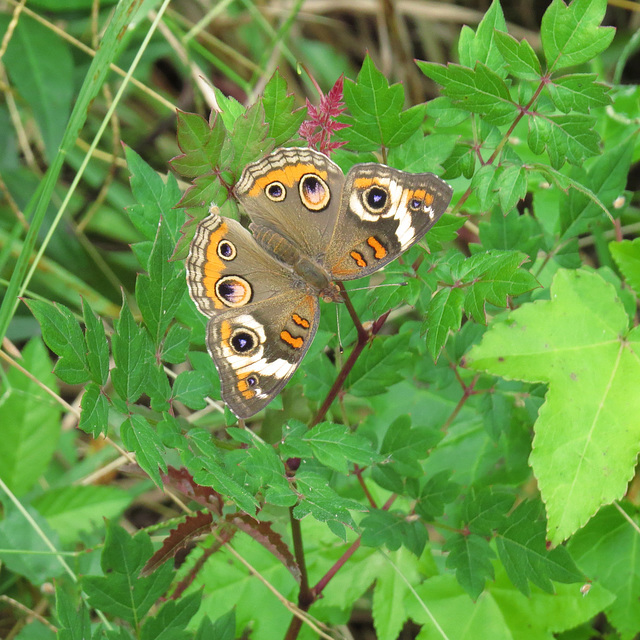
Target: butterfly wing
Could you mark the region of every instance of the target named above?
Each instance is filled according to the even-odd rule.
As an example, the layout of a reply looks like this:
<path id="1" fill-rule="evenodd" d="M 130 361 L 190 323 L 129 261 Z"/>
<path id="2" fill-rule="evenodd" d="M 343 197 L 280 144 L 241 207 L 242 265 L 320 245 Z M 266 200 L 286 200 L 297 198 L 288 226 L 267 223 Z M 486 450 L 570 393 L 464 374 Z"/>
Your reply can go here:
<path id="1" fill-rule="evenodd" d="M 323 154 L 310 148 L 280 148 L 261 160 L 247 165 L 235 187 L 236 195 L 255 225 L 266 227 L 278 233 L 291 242 L 304 254 L 313 259 L 318 259 L 324 252 L 333 233 L 340 208 L 341 196 L 345 178 L 339 167 Z"/>
<path id="2" fill-rule="evenodd" d="M 363 277 L 376 271 L 395 259 L 423 237 L 445 211 L 454 192 L 447 183 L 431 173 L 411 174 L 374 163 L 357 164 L 348 172 L 342 195 L 340 210 L 323 261 L 325 267 L 335 280 L 348 280 Z"/>
<path id="3" fill-rule="evenodd" d="M 319 323 L 319 306 L 317 297 L 310 295 L 304 283 L 287 268 L 259 246 L 251 234 L 235 220 L 222 218 L 215 211 L 198 225 L 186 263 L 189 293 L 200 311 L 210 319 L 207 328 L 207 346 L 220 376 L 222 398 L 238 417 L 247 418 L 261 410 L 280 392 L 297 368 L 313 339 Z"/>

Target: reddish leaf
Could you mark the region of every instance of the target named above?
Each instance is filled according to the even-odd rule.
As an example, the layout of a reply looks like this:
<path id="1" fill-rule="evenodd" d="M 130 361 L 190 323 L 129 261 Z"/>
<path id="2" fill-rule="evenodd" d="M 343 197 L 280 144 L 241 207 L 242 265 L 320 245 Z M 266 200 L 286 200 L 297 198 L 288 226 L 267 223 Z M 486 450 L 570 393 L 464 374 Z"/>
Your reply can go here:
<path id="1" fill-rule="evenodd" d="M 301 573 L 298 564 L 280 535 L 272 529 L 272 522 L 261 522 L 256 520 L 250 516 L 245 514 L 236 513 L 227 515 L 226 520 L 257 541 L 283 563 L 283 564 L 291 573 L 298 583 L 300 583 Z"/>
<path id="2" fill-rule="evenodd" d="M 162 475 L 162 480 L 164 485 L 174 488 L 193 500 L 204 506 L 217 515 L 221 515 L 224 502 L 222 496 L 212 488 L 200 485 L 195 482 L 190 472 L 185 468 L 177 469 L 169 465 L 167 474 Z"/>
<path id="3" fill-rule="evenodd" d="M 186 546 L 189 541 L 212 531 L 213 515 L 208 511 L 201 511 L 193 516 L 188 516 L 184 522 L 178 525 L 176 529 L 171 530 L 161 547 L 147 562 L 140 573 L 141 576 L 148 576 L 156 570 L 169 559 L 175 556 L 178 551 Z"/>

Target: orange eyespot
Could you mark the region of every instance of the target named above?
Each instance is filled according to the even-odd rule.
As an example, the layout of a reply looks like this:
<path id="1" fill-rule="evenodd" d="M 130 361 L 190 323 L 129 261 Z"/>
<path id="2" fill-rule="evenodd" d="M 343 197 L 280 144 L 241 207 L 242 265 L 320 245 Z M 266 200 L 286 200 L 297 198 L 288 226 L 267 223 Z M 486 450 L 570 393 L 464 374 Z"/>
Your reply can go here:
<path id="1" fill-rule="evenodd" d="M 252 289 L 248 282 L 239 276 L 232 275 L 221 278 L 216 282 L 215 289 L 217 298 L 225 305 L 229 307 L 238 307 L 246 305 L 251 299 L 252 295 Z"/>
<path id="2" fill-rule="evenodd" d="M 312 211 L 320 211 L 324 209 L 328 206 L 330 198 L 330 190 L 326 182 L 315 173 L 303 175 L 299 183 L 299 192 L 302 203 L 305 207 Z"/>
<path id="3" fill-rule="evenodd" d="M 271 200 L 275 202 L 280 202 L 284 200 L 286 196 L 286 189 L 282 182 L 278 181 L 274 181 L 269 184 L 265 187 L 265 193 L 267 197 Z"/>

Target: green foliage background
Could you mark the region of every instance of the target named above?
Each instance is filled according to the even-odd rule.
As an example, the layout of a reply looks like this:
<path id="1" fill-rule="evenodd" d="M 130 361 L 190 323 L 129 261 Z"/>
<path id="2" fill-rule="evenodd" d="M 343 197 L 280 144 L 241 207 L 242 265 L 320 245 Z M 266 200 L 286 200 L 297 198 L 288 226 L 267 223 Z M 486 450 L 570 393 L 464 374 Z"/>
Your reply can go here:
<path id="1" fill-rule="evenodd" d="M 629 28 L 629 14 L 607 9 L 605 0 L 553 0 L 526 24 L 513 25 L 518 7 L 494 1 L 485 13 L 444 3 L 380 4 L 385 10 L 231 0 L 209 5 L 176 1 L 0 0 L 0 268 L 2 277 L 0 399 L 0 636 L 10 638 L 359 638 L 397 638 L 634 639 L 640 630 L 640 573 L 637 460 L 640 443 L 640 250 L 637 176 L 640 93 L 633 77 L 640 37 Z M 453 205 L 424 240 L 370 281 L 402 285 L 350 292 L 358 318 L 374 331 L 365 345 L 348 315 L 325 306 L 316 340 L 295 377 L 271 406 L 243 426 L 222 406 L 215 367 L 204 349 L 205 322 L 187 296 L 183 262 L 196 223 L 214 202 L 228 216 L 243 218 L 231 191 L 244 166 L 278 146 L 301 145 L 300 124 L 328 113 L 328 103 L 335 109 L 324 131 L 338 147 L 331 157 L 345 170 L 357 162 L 379 161 L 410 172 L 434 171 L 454 187 Z"/>

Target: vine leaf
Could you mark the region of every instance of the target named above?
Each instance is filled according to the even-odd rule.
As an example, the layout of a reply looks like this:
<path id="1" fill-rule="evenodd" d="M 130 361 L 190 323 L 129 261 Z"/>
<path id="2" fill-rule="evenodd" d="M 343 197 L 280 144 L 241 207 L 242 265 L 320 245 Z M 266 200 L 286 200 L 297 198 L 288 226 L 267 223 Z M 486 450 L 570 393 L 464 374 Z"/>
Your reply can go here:
<path id="1" fill-rule="evenodd" d="M 640 328 L 629 329 L 629 320 L 613 287 L 594 272 L 559 270 L 551 286 L 551 300 L 525 304 L 487 332 L 480 344 L 471 350 L 468 361 L 471 367 L 510 379 L 548 383 L 549 389 L 536 421 L 531 461 L 548 514 L 548 538 L 555 544 L 562 542 L 588 521 L 600 507 L 622 497 L 634 472 L 640 438 L 640 395 L 636 392 L 640 385 Z"/>

